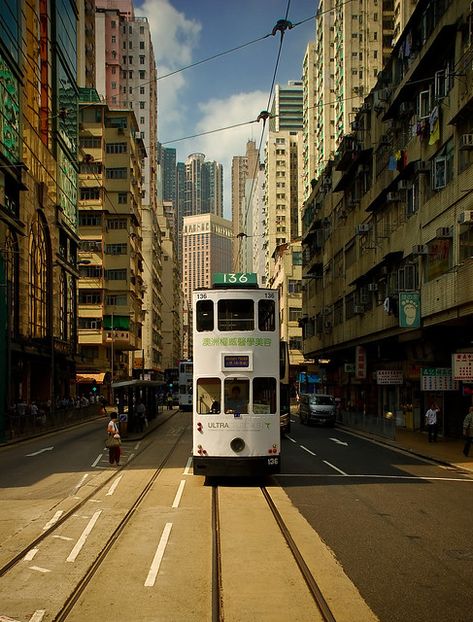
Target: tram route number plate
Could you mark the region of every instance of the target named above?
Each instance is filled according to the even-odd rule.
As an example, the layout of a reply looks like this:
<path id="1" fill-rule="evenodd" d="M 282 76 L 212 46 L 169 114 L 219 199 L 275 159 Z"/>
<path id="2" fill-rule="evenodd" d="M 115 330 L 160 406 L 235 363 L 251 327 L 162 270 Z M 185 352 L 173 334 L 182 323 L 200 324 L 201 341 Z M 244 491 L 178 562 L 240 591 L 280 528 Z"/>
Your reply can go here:
<path id="1" fill-rule="evenodd" d="M 275 457 L 269 457 L 267 460 L 268 467 L 269 466 L 274 466 L 279 464 L 279 457 L 273 456 Z"/>

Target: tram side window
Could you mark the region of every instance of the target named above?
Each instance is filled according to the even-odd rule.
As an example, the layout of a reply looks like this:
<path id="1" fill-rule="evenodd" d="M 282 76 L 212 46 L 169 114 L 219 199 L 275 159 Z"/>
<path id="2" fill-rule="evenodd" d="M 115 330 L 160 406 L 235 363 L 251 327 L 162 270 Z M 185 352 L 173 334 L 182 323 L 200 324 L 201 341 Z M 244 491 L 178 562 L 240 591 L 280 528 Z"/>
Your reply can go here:
<path id="1" fill-rule="evenodd" d="M 256 414 L 270 414 L 276 412 L 276 406 L 277 402 L 276 397 L 276 379 L 271 377 L 272 378 L 254 378 L 253 383 L 253 412 Z"/>
<path id="2" fill-rule="evenodd" d="M 226 299 L 218 301 L 218 329 L 221 331 L 253 331 L 255 326 L 254 315 L 254 302 L 250 299 Z"/>
<path id="3" fill-rule="evenodd" d="M 263 299 L 259 300 L 258 307 L 258 325 L 260 331 L 275 331 L 276 322 L 275 319 L 275 304 L 274 300 L 269 300 Z"/>
<path id="4" fill-rule="evenodd" d="M 221 394 L 221 382 L 219 378 L 199 378 L 197 381 L 197 394 L 196 409 L 198 414 L 217 414 L 221 412 L 220 404 Z"/>
<path id="5" fill-rule="evenodd" d="M 249 391 L 249 380 L 242 378 L 226 378 L 224 385 L 225 409 L 225 413 L 248 413 Z"/>
<path id="6" fill-rule="evenodd" d="M 198 300 L 196 306 L 196 317 L 197 315 L 196 327 L 198 332 L 211 331 L 214 329 L 214 315 L 213 300 Z"/>

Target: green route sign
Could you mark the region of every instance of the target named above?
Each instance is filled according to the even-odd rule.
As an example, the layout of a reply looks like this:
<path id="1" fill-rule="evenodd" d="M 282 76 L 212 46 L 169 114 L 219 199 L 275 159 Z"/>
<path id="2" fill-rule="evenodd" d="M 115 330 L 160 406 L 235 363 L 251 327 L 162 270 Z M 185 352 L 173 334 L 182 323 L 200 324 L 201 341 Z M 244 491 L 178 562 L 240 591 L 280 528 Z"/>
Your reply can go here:
<path id="1" fill-rule="evenodd" d="M 220 287 L 224 286 L 231 287 L 239 287 L 243 288 L 248 287 L 257 287 L 258 285 L 256 273 L 214 273 L 213 278 L 213 287 Z"/>

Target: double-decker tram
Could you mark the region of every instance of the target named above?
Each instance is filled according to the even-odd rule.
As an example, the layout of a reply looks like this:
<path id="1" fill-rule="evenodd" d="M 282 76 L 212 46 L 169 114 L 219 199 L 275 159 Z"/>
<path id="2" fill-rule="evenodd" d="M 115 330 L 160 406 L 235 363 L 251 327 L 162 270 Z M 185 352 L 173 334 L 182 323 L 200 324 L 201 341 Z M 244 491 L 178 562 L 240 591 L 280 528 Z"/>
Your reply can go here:
<path id="1" fill-rule="evenodd" d="M 239 475 L 244 476 L 278 472 L 280 467 L 280 398 L 279 385 L 280 361 L 279 305 L 278 291 L 258 287 L 256 274 L 251 273 L 214 274 L 213 288 L 193 291 L 193 474 L 213 476 Z"/>
<path id="2" fill-rule="evenodd" d="M 193 364 L 191 360 L 179 362 L 179 406 L 180 410 L 192 410 L 193 376 Z"/>

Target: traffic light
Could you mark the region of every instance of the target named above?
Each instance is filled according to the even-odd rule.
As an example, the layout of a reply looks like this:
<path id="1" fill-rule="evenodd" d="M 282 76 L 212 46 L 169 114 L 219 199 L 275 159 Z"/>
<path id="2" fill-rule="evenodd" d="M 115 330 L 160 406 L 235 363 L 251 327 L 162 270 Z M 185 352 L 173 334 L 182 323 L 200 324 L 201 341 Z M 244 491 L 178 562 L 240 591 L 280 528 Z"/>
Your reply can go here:
<path id="1" fill-rule="evenodd" d="M 171 381 L 168 385 L 168 387 L 171 391 L 173 388 L 173 384 Z"/>
<path id="2" fill-rule="evenodd" d="M 92 392 L 95 394 L 97 391 L 97 385 L 95 379 L 93 382 L 92 388 Z"/>

